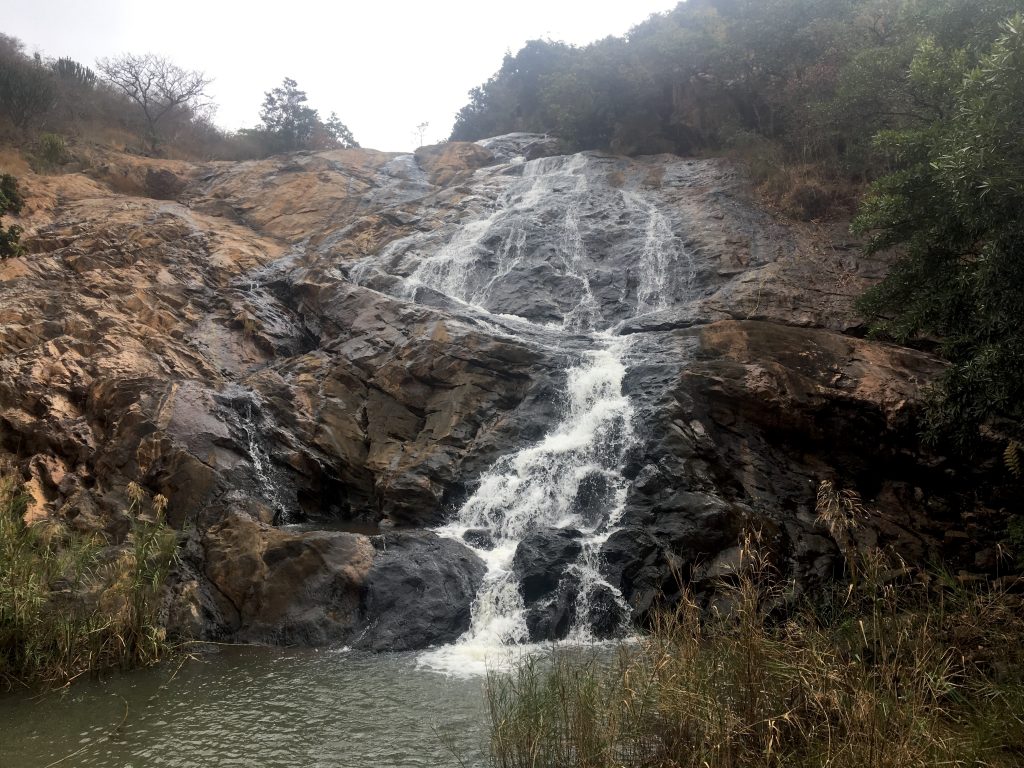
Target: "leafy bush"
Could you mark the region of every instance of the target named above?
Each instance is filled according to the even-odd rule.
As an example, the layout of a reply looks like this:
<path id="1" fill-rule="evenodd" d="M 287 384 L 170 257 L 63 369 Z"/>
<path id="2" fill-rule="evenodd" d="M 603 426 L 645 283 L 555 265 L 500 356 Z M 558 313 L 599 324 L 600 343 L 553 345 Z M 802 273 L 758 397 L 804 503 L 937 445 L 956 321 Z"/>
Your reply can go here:
<path id="1" fill-rule="evenodd" d="M 902 342 L 939 338 L 944 356 L 952 362 L 930 401 L 931 437 L 950 435 L 964 447 L 974 442 L 982 425 L 1008 439 L 1024 440 L 1024 282 L 1024 91 L 1024 15 L 1006 22 L 1003 35 L 972 65 L 967 53 L 941 54 L 931 41 L 921 46 L 910 67 L 910 84 L 923 94 L 934 93 L 945 102 L 941 117 L 921 126 L 880 134 L 879 145 L 890 157 L 894 170 L 873 185 L 855 221 L 855 231 L 870 234 L 869 251 L 900 247 L 904 250 L 885 280 L 867 294 L 860 306 L 873 320 L 873 330 Z"/>
<path id="2" fill-rule="evenodd" d="M 42 133 L 37 142 L 36 158 L 40 166 L 49 169 L 55 168 L 67 162 L 68 156 L 66 142 L 62 136 L 52 133 Z"/>
<path id="3" fill-rule="evenodd" d="M 5 228 L 2 223 L 2 216 L 8 212 L 19 214 L 23 208 L 24 200 L 19 190 L 16 178 L 8 174 L 0 174 L 0 259 L 20 255 L 22 249 L 19 242 L 21 231 L 20 226 L 14 225 Z"/>

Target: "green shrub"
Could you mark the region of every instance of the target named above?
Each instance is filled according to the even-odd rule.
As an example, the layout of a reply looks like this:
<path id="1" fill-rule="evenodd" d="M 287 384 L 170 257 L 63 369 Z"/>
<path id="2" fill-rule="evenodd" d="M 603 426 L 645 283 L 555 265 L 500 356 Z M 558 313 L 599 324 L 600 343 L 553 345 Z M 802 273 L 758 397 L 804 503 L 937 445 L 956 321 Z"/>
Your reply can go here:
<path id="1" fill-rule="evenodd" d="M 0 259 L 19 255 L 22 251 L 20 244 L 21 227 L 14 225 L 7 227 L 2 226 L 2 216 L 9 212 L 16 214 L 20 213 L 23 207 L 24 200 L 19 190 L 16 178 L 8 174 L 0 174 Z"/>
<path id="2" fill-rule="evenodd" d="M 51 170 L 67 162 L 68 156 L 66 142 L 62 136 L 52 133 L 44 133 L 39 136 L 35 155 L 38 165 L 47 170 Z"/>

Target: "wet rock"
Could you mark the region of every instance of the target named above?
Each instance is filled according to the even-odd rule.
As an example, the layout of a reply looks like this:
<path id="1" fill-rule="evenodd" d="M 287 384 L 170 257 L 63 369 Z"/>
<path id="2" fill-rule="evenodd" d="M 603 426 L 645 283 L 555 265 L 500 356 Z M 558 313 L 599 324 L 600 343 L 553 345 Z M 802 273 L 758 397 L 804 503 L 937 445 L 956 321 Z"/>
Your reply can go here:
<path id="1" fill-rule="evenodd" d="M 614 592 L 611 587 L 605 584 L 596 584 L 589 595 L 587 614 L 585 618 L 592 634 L 596 639 L 605 640 L 620 636 L 628 629 L 630 618 L 629 611 L 624 609 L 620 599 Z"/>
<path id="2" fill-rule="evenodd" d="M 531 642 L 546 642 L 564 639 L 577 620 L 576 604 L 579 592 L 579 581 L 573 573 L 567 573 L 562 577 L 563 571 L 555 569 L 559 567 L 555 564 L 551 570 L 556 583 L 555 588 L 534 598 L 526 610 L 525 620 Z"/>
<path id="3" fill-rule="evenodd" d="M 279 642 L 319 642 L 347 636 L 364 617 L 351 606 L 375 557 L 362 538 L 282 533 L 256 521 L 330 514 L 404 528 L 440 524 L 496 460 L 543 438 L 563 413 L 567 369 L 596 347 L 586 330 L 607 329 L 626 335 L 624 392 L 631 400 L 636 441 L 626 448 L 623 475 L 630 483 L 620 530 L 605 543 L 606 571 L 640 617 L 687 578 L 708 590 L 744 529 L 761 530 L 780 570 L 808 587 L 842 573 L 839 551 L 814 520 L 815 491 L 822 478 L 858 491 L 876 513 L 856 541 L 893 547 L 911 561 L 953 559 L 952 568 L 1000 569 L 990 554 L 1013 497 L 986 473 L 990 445 L 969 466 L 920 446 L 917 415 L 920 392 L 943 368 L 931 355 L 863 339 L 852 300 L 884 273 L 886 257 L 860 256 L 842 226 L 814 228 L 779 220 L 752 203 L 744 176 L 721 160 L 583 154 L 564 156 L 551 136 L 515 134 L 472 144 L 453 142 L 412 155 L 358 150 L 296 153 L 242 163 L 193 164 L 81 149 L 88 174 L 23 175 L 26 256 L 0 261 L 0 458 L 18 466 L 31 498 L 30 516 L 60 515 L 73 527 L 119 540 L 125 535 L 124 488 L 132 480 L 168 497 L 171 524 L 197 526 L 205 554 L 181 575 L 183 624 L 207 624 L 211 635 Z M 578 552 L 571 538 L 521 563 L 533 602 L 556 600 L 541 635 L 562 633 L 572 603 L 545 566 L 560 573 Z M 610 483 L 597 473 L 585 478 L 573 505 L 586 522 L 608 503 Z M 423 554 L 430 583 L 454 578 L 461 606 L 470 583 Z M 421 627 L 412 644 L 436 641 Z"/>
<path id="4" fill-rule="evenodd" d="M 679 491 L 657 499 L 656 506 L 643 515 L 641 524 L 628 524 L 611 535 L 601 550 L 609 582 L 621 588 L 638 617 L 643 617 L 661 600 L 673 600 L 684 584 L 690 580 L 694 568 L 732 546 L 751 520 L 749 510 L 709 494 Z"/>
<path id="5" fill-rule="evenodd" d="M 494 538 L 490 531 L 486 529 L 469 529 L 463 535 L 463 540 L 472 547 L 489 550 L 494 548 Z"/>
<path id="6" fill-rule="evenodd" d="M 237 614 L 236 626 L 227 628 L 237 640 L 263 643 L 316 645 L 347 641 L 359 617 L 360 599 L 374 563 L 374 549 L 367 537 L 341 532 L 314 531 L 298 534 L 284 532 L 235 513 L 231 513 L 206 533 L 203 540 L 205 576 Z"/>
<path id="7" fill-rule="evenodd" d="M 583 478 L 580 483 L 575 497 L 572 504 L 573 511 L 580 516 L 587 526 L 593 527 L 599 523 L 605 512 L 609 508 L 616 492 L 614 485 L 604 473 L 595 470 Z"/>
<path id="8" fill-rule="evenodd" d="M 580 532 L 573 529 L 547 529 L 535 531 L 526 535 L 517 546 L 512 563 L 512 570 L 519 581 L 521 594 L 528 605 L 538 599 L 556 590 L 564 570 L 577 559 L 582 551 L 582 546 L 579 540 Z"/>
<path id="9" fill-rule="evenodd" d="M 487 570 L 480 558 L 459 542 L 428 532 L 407 533 L 397 532 L 374 537 L 375 556 L 365 582 L 361 610 L 360 626 L 354 637 L 355 647 L 378 651 L 415 650 L 454 641 L 470 627 L 472 602 Z"/>
<path id="10" fill-rule="evenodd" d="M 628 626 L 630 617 L 611 587 L 601 583 L 589 583 L 586 594 L 582 595 L 583 586 L 577 572 L 571 569 L 563 573 L 555 590 L 539 597 L 528 606 L 525 618 L 531 642 L 545 642 L 565 639 L 573 628 L 578 626 L 592 637 L 600 640 L 609 639 L 618 635 Z"/>

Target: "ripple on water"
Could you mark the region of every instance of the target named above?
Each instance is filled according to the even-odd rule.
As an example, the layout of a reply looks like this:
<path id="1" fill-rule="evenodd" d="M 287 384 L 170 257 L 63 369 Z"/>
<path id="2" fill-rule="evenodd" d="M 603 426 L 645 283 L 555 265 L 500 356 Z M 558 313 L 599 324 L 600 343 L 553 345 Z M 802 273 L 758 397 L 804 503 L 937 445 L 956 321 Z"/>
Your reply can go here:
<path id="1" fill-rule="evenodd" d="M 195 766 L 289 768 L 304 766 L 331 768 L 411 768 L 460 765 L 449 743 L 467 766 L 482 766 L 486 732 L 481 679 L 445 677 L 418 666 L 414 654 L 371 654 L 243 648 L 226 650 L 195 661 L 115 676 L 106 681 L 80 684 L 64 695 L 0 697 L 0 751 L 4 768 L 42 768 L 73 753 L 63 764 L 102 768 L 152 768 Z"/>

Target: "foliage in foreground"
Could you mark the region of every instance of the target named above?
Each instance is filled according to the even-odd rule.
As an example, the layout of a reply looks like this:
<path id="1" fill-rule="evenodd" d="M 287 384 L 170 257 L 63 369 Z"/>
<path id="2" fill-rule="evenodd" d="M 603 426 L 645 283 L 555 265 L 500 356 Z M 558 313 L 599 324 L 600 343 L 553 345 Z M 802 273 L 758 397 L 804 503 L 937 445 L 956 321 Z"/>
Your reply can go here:
<path id="1" fill-rule="evenodd" d="M 158 623 L 159 594 L 175 555 L 176 534 L 162 523 L 165 501 L 158 495 L 150 504 L 139 486 L 129 485 L 132 530 L 124 546 L 111 547 L 101 538 L 74 532 L 51 518 L 28 525 L 22 520 L 27 501 L 16 476 L 9 472 L 0 475 L 0 690 L 20 685 L 65 683 L 86 672 L 113 667 L 128 667 L 153 663 L 166 649 L 165 633 Z M 143 514 L 144 506 L 151 506 L 152 517 Z"/>
<path id="2" fill-rule="evenodd" d="M 1024 626 L 1019 599 L 999 593 L 898 581 L 894 572 L 877 551 L 860 558 L 858 587 L 783 618 L 777 614 L 785 595 L 748 539 L 741 569 L 723 588 L 719 611 L 705 612 L 686 598 L 675 611 L 662 613 L 639 645 L 622 651 L 616 662 L 565 652 L 528 660 L 511 674 L 491 673 L 487 682 L 491 735 L 491 763 L 500 768 L 604 768 L 636 766 L 894 768 L 937 766 L 1018 766 L 1024 761 Z"/>

